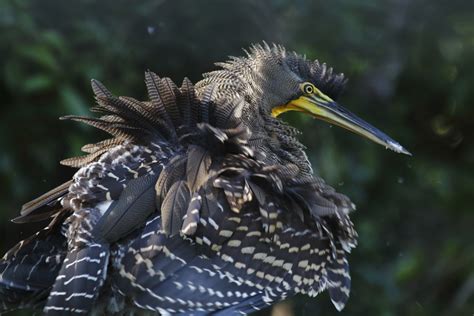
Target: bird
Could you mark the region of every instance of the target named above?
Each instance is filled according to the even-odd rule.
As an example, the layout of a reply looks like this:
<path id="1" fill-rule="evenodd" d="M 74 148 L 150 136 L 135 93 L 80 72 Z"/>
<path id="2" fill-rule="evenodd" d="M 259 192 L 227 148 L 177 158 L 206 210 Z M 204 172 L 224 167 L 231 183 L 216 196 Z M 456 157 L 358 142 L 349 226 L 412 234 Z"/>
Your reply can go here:
<path id="1" fill-rule="evenodd" d="M 263 43 L 250 46 L 242 57 L 230 57 L 226 62 L 216 63 L 217 69 L 207 73 L 195 84 L 185 77 L 180 87 L 168 78 L 145 71 L 145 82 L 149 99 L 145 101 L 112 94 L 100 81 L 90 81 L 97 104 L 91 109 L 97 116 L 68 116 L 61 118 L 87 124 L 109 134 L 109 138 L 81 147 L 85 155 L 62 160 L 61 164 L 78 169 L 71 180 L 24 205 L 14 223 L 47 222 L 45 227 L 9 250 L 0 261 L 0 312 L 23 308 L 39 309 L 46 315 L 82 315 L 93 314 L 126 315 L 145 312 L 167 315 L 239 315 L 251 313 L 298 294 L 314 297 L 326 290 L 336 310 L 342 310 L 349 299 L 351 281 L 349 272 L 348 255 L 357 244 L 357 234 L 351 216 L 356 207 L 346 195 L 340 193 L 315 174 L 298 136 L 299 131 L 282 120 L 280 114 L 289 111 L 297 111 L 342 127 L 399 153 L 411 154 L 398 143 L 336 102 L 348 81 L 344 74 L 335 72 L 331 67 L 275 44 Z"/>

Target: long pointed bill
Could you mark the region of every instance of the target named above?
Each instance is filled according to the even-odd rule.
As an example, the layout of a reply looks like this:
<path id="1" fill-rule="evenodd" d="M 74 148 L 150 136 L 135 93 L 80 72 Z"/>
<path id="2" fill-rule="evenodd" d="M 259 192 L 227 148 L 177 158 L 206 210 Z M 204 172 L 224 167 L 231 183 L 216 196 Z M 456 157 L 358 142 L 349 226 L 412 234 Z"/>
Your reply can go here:
<path id="1" fill-rule="evenodd" d="M 408 155 L 412 155 L 397 142 L 384 133 L 358 117 L 335 102 L 331 100 L 324 100 L 314 95 L 309 96 L 302 96 L 283 107 L 277 108 L 275 115 L 277 115 L 285 111 L 292 110 L 301 111 L 309 114 L 317 118 L 342 127 L 367 138 L 377 143 L 398 153 L 402 153 Z"/>

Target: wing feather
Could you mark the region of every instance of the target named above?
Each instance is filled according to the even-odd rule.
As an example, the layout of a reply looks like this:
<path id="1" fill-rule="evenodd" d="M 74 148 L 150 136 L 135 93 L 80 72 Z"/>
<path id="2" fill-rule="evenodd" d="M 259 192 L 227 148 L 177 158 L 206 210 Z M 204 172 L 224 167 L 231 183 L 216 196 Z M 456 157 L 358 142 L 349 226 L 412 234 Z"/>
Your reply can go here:
<path id="1" fill-rule="evenodd" d="M 182 226 L 182 222 L 183 218 L 186 214 L 188 207 L 190 199 L 190 192 L 188 187 L 185 181 L 178 181 L 173 184 L 168 192 L 165 197 L 161 206 L 162 222 L 163 229 L 167 234 L 172 235 L 180 232 Z"/>
<path id="2" fill-rule="evenodd" d="M 194 192 L 198 190 L 209 178 L 210 174 L 211 158 L 208 151 L 203 148 L 199 146 L 190 146 L 187 153 L 187 162 L 186 171 L 187 183 L 191 191 Z"/>

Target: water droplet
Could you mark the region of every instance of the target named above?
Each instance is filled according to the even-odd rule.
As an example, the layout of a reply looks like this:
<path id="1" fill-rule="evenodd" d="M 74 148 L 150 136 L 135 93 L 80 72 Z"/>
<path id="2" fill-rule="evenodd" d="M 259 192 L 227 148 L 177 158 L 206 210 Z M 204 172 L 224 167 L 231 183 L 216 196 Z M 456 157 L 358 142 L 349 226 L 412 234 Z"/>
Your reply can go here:
<path id="1" fill-rule="evenodd" d="M 156 28 L 153 26 L 148 26 L 147 29 L 148 34 L 151 35 L 155 33 Z"/>

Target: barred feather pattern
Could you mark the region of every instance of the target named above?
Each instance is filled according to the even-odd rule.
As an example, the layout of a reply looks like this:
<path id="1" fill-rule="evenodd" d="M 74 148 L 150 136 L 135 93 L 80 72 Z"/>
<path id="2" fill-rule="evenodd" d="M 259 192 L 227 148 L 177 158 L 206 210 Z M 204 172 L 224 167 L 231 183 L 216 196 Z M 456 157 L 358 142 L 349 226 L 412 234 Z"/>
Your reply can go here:
<path id="1" fill-rule="evenodd" d="M 323 229 L 317 231 L 309 229 L 299 221 L 287 222 L 284 210 L 271 202 L 261 205 L 257 214 L 249 204 L 237 214 L 215 188 L 202 193 L 208 206 L 201 206 L 199 225 L 192 238 L 173 237 L 169 238 L 161 228 L 159 215 L 148 221 L 141 235 L 121 247 L 119 253 L 115 256 L 116 285 L 120 292 L 132 297 L 136 306 L 164 313 L 206 313 L 224 310 L 231 314 L 244 311 L 251 312 L 298 293 L 314 296 L 326 289 L 330 290 L 331 298 L 338 309 L 343 308 L 348 296 L 350 283 L 344 249 L 338 243 L 334 250 L 330 246 L 332 236 L 325 234 Z M 249 300 L 245 307 L 237 308 L 243 300 Z"/>
<path id="2" fill-rule="evenodd" d="M 315 296 L 326 288 L 330 291 L 332 301 L 339 310 L 343 307 L 349 295 L 350 281 L 344 247 L 331 231 L 333 223 L 315 214 L 313 219 L 305 223 L 285 211 L 286 196 L 284 183 L 290 181 L 284 176 L 295 176 L 290 172 L 281 172 L 277 166 L 270 167 L 263 165 L 244 155 L 235 155 L 226 158 L 212 181 L 203 186 L 194 197 L 190 204 L 198 211 L 197 228 L 189 235 L 185 229 L 182 237 L 176 236 L 170 237 L 161 225 L 162 221 L 158 215 L 147 222 L 141 235 L 118 248 L 113 265 L 118 272 L 116 285 L 120 292 L 132 297 L 136 306 L 164 313 L 206 313 L 224 310 L 228 313 L 249 312 L 260 309 L 284 298 L 300 293 Z M 355 232 L 345 241 L 353 246 L 356 238 Z M 245 306 L 239 306 L 245 300 Z M 188 217 L 194 212 L 187 212 Z"/>
<path id="3" fill-rule="evenodd" d="M 145 78 L 150 101 L 140 101 L 127 97 L 116 97 L 94 79 L 91 84 L 98 103 L 94 110 L 102 115 L 98 118 L 71 116 L 65 117 L 107 131 L 113 138 L 83 146 L 85 156 L 66 159 L 63 164 L 80 168 L 66 192 L 55 192 L 63 208 L 55 208 L 52 214 L 62 230 L 54 236 L 64 241 L 61 247 L 44 240 L 56 255 L 54 262 L 30 256 L 35 250 L 20 244 L 16 247 L 26 252 L 7 257 L 0 263 L 0 273 L 8 272 L 11 265 L 21 265 L 21 260 L 31 259 L 31 265 L 49 269 L 57 274 L 56 278 L 24 293 L 24 284 L 18 285 L 10 298 L 0 297 L 4 311 L 14 301 L 26 306 L 45 305 L 44 312 L 51 314 L 65 312 L 72 314 L 89 313 L 94 306 L 109 314 L 120 313 L 121 308 L 131 303 L 132 307 L 168 314 L 245 314 L 299 293 L 314 296 L 327 289 L 336 308 L 342 309 L 349 296 L 350 280 L 346 255 L 356 244 L 357 235 L 348 214 L 355 208 L 350 200 L 313 175 L 302 145 L 295 138 L 297 131 L 277 120 L 249 110 L 250 102 L 243 91 L 248 88 L 236 77 L 254 75 L 256 56 L 272 54 L 288 55 L 281 47 L 252 47 L 248 60 L 238 59 L 223 65 L 224 70 L 210 74 L 195 88 L 187 78 L 179 88 L 169 79 L 147 71 Z M 345 81 L 323 65 L 307 63 L 292 55 L 287 59 L 291 68 L 319 79 L 335 94 Z M 237 66 L 241 68 L 237 74 L 227 71 Z M 112 234 L 106 228 L 112 225 L 117 228 Z M 34 210 L 22 219 L 35 217 Z"/>
<path id="4" fill-rule="evenodd" d="M 119 145 L 111 149 L 104 154 L 95 162 L 88 164 L 80 169 L 74 176 L 74 182 L 69 188 L 69 192 L 62 200 L 62 205 L 66 208 L 72 209 L 78 211 L 85 207 L 90 207 L 102 201 L 108 201 L 117 200 L 129 180 L 152 174 L 159 174 L 166 162 L 176 153 L 165 144 L 157 143 L 152 143 L 148 146 L 139 146 L 126 142 L 122 145 Z"/>
<path id="5" fill-rule="evenodd" d="M 211 86 L 216 87 L 215 102 L 220 104 L 226 100 L 244 99 L 247 104 L 244 108 L 242 116 L 246 124 L 252 131 L 253 135 L 249 142 L 255 150 L 267 163 L 284 165 L 289 162 L 297 164 L 300 169 L 300 176 L 311 177 L 313 172 L 304 150 L 305 148 L 296 137 L 299 132 L 278 119 L 274 118 L 270 115 L 271 108 L 277 106 L 285 104 L 291 100 L 285 98 L 293 96 L 280 92 L 288 90 L 289 83 L 295 77 L 311 82 L 335 101 L 343 90 L 347 80 L 344 75 L 335 73 L 332 68 L 317 60 L 312 61 L 301 55 L 287 50 L 279 45 L 271 46 L 265 43 L 252 46 L 245 57 L 230 57 L 229 61 L 215 64 L 222 68 L 203 75 L 204 79 L 197 83 L 196 87 L 200 97 Z"/>
<path id="6" fill-rule="evenodd" d="M 61 228 L 57 220 L 46 227 L 28 238 L 20 242 L 6 253 L 0 261 L 0 312 L 6 312 L 21 308 L 41 308 L 48 295 L 49 289 L 52 285 L 66 255 L 67 249 L 67 240 L 57 231 Z"/>

